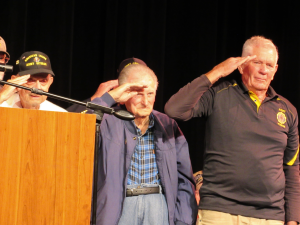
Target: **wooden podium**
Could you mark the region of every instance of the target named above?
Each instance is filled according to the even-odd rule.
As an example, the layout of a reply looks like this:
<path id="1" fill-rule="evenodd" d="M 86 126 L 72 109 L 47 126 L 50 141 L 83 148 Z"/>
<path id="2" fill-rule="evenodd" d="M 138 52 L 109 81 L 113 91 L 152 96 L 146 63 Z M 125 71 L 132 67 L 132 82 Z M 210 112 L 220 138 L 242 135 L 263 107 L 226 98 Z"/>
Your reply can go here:
<path id="1" fill-rule="evenodd" d="M 12 225 L 90 225 L 92 189 L 95 126 L 96 116 L 92 115 L 21 109 L 5 108 L 0 107 L 0 220 L 0 224 Z"/>

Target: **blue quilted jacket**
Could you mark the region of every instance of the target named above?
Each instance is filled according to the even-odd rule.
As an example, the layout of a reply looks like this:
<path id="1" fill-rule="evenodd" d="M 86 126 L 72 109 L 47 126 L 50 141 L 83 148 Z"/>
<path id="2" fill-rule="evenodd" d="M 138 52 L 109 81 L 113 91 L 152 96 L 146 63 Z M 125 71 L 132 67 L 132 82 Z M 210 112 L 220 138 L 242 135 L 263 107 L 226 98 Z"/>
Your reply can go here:
<path id="1" fill-rule="evenodd" d="M 189 154 L 188 145 L 184 136 L 175 121 L 164 114 L 153 110 L 155 121 L 154 129 L 156 158 L 161 182 L 167 202 L 169 214 L 169 225 L 190 224 L 194 224 L 197 216 L 197 206 L 194 194 L 194 182 Z M 137 143 L 137 136 L 136 131 L 132 122 L 120 120 L 112 115 L 105 114 L 102 121 L 100 130 L 100 142 L 98 160 L 97 200 L 97 225 L 113 225 L 117 224 L 121 216 L 124 199 L 126 195 L 127 175 L 134 150 Z M 110 107 L 116 103 L 107 92 L 100 98 L 93 99 L 93 103 Z"/>

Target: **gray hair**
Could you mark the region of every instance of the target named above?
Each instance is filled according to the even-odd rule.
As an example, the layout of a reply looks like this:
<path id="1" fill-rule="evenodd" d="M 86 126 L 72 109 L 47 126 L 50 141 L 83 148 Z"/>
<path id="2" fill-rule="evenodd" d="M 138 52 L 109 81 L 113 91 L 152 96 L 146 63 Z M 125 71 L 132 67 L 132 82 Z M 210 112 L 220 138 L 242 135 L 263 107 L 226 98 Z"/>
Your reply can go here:
<path id="1" fill-rule="evenodd" d="M 120 73 L 118 79 L 119 85 L 121 85 L 125 83 L 127 83 L 128 77 L 134 72 L 139 72 L 141 75 L 142 73 L 145 74 L 146 76 L 150 76 L 156 84 L 156 90 L 158 86 L 158 81 L 157 77 L 153 71 L 149 67 L 142 64 L 131 64 L 123 69 Z"/>
<path id="2" fill-rule="evenodd" d="M 277 45 L 276 47 L 272 40 L 266 38 L 262 36 L 253 36 L 244 43 L 242 51 L 242 55 L 243 57 L 245 56 L 252 55 L 252 51 L 253 47 L 270 47 L 275 49 L 276 51 L 276 62 L 278 61 L 279 55 Z"/>

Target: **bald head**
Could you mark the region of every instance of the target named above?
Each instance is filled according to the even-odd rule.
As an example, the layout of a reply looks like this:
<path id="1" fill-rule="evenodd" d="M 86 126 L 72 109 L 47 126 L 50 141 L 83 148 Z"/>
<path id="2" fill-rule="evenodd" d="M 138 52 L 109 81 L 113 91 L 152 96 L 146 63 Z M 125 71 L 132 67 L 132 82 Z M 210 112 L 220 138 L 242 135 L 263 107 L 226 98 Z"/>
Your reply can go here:
<path id="1" fill-rule="evenodd" d="M 158 86 L 158 82 L 157 77 L 153 71 L 148 67 L 144 65 L 140 64 L 133 64 L 124 68 L 121 72 L 118 78 L 119 84 L 120 85 L 127 83 L 133 80 L 136 81 L 141 80 L 145 78 L 149 78 L 153 80 L 155 84 L 155 90 L 156 90 Z"/>

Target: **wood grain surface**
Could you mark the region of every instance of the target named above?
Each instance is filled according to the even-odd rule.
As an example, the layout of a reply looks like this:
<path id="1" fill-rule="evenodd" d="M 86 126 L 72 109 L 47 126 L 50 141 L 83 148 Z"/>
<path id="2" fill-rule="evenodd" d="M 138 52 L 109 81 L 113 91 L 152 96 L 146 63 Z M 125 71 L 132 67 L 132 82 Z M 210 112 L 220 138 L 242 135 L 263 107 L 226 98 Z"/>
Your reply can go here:
<path id="1" fill-rule="evenodd" d="M 80 225 L 89 224 L 90 220 L 92 185 L 95 126 L 95 115 L 91 115 L 33 110 L 5 108 L 0 108 L 0 220 L 0 224 L 11 225 Z"/>

